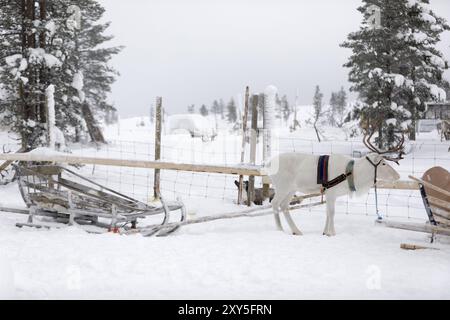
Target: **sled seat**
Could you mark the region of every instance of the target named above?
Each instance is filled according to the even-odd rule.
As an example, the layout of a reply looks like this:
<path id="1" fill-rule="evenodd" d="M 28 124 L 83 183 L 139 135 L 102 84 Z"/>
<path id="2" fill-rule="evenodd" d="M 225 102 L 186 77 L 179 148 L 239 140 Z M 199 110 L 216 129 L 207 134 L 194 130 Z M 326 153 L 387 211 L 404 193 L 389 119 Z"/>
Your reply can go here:
<path id="1" fill-rule="evenodd" d="M 418 182 L 422 198 L 429 220 L 431 224 L 450 228 L 450 173 L 442 167 L 437 166 L 427 170 L 423 175 L 421 179 L 410 177 Z"/>

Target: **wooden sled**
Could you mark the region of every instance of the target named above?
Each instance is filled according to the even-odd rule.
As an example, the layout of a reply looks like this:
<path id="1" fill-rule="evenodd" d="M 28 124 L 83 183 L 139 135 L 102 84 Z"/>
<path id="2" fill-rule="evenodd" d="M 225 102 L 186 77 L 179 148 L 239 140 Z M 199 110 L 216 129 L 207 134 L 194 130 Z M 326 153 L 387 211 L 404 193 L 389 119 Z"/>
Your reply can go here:
<path id="1" fill-rule="evenodd" d="M 167 202 L 160 198 L 161 205 L 149 205 L 110 189 L 82 176 L 75 172 L 64 167 L 56 165 L 35 165 L 33 166 L 16 166 L 19 188 L 24 201 L 27 206 L 28 221 L 24 223 L 16 223 L 18 227 L 28 226 L 41 228 L 49 226 L 37 221 L 36 217 L 41 217 L 45 220 L 58 224 L 77 225 L 83 226 L 87 231 L 99 232 L 133 230 L 138 233 L 141 229 L 137 224 L 138 219 L 159 215 L 163 218 L 161 225 L 169 224 L 171 212 L 180 211 L 180 221 L 183 222 L 186 218 L 184 204 L 180 201 Z M 145 235 L 166 235 L 175 231 L 178 227 L 158 229 L 158 232 L 151 234 L 146 231 Z M 2 211 L 25 213 L 18 210 L 14 211 L 4 207 Z"/>
<path id="2" fill-rule="evenodd" d="M 445 169 L 441 167 L 433 167 L 426 171 L 420 179 L 410 175 L 409 178 L 415 181 L 419 184 L 419 188 L 428 218 L 428 224 L 406 223 L 401 223 L 388 221 L 382 222 L 384 224 L 389 227 L 424 232 L 433 234 L 431 240 L 433 241 L 435 234 L 450 236 L 450 173 Z"/>

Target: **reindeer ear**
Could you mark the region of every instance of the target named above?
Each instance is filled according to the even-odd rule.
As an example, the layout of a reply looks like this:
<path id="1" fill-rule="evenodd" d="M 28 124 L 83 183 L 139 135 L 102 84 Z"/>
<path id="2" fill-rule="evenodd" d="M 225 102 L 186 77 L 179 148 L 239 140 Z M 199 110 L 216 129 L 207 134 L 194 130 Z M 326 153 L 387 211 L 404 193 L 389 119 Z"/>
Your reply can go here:
<path id="1" fill-rule="evenodd" d="M 239 183 L 236 179 L 234 182 L 234 184 L 238 187 L 239 187 Z"/>

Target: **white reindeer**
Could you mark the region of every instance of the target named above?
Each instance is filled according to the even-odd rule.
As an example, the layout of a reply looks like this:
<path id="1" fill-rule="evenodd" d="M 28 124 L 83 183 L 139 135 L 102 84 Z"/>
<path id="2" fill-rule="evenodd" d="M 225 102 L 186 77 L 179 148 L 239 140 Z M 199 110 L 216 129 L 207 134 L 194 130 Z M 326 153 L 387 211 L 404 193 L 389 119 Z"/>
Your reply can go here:
<path id="1" fill-rule="evenodd" d="M 296 226 L 289 213 L 289 204 L 294 194 L 298 191 L 305 194 L 312 193 L 317 193 L 322 191 L 322 185 L 317 183 L 317 169 L 319 156 L 299 153 L 285 153 L 278 156 L 271 160 L 267 169 L 275 190 L 275 196 L 272 202 L 276 224 L 279 230 L 283 230 L 281 224 L 279 212 L 282 211 L 291 230 L 294 235 L 302 235 L 301 231 Z M 370 145 L 370 150 L 375 152 L 369 154 L 365 157 L 359 159 L 355 159 L 342 155 L 335 154 L 330 156 L 329 160 L 328 171 L 329 181 L 346 172 L 347 165 L 349 161 L 354 160 L 353 172 L 352 173 L 356 195 L 362 195 L 368 192 L 371 187 L 379 180 L 394 182 L 400 178 L 399 174 L 386 162 L 386 160 L 395 161 L 402 159 L 402 151 L 397 159 L 382 155 L 388 152 L 380 152 Z M 336 198 L 353 193 L 346 180 L 332 187 L 325 190 L 327 214 L 326 222 L 323 234 L 329 236 L 333 236 L 336 234 L 334 224 L 335 206 Z M 401 145 L 394 150 L 396 151 L 400 150 Z M 402 138 L 401 146 L 405 138 Z"/>

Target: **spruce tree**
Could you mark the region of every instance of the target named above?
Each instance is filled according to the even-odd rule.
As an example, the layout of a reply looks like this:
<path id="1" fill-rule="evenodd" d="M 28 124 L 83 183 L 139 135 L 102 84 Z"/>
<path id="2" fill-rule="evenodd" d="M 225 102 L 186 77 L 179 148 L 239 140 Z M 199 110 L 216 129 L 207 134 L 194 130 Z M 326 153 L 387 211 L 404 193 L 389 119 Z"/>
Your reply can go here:
<path id="1" fill-rule="evenodd" d="M 235 123 L 237 120 L 237 110 L 236 105 L 234 101 L 234 99 L 231 99 L 229 103 L 227 105 L 227 121 L 230 123 Z"/>
<path id="2" fill-rule="evenodd" d="M 353 83 L 351 90 L 357 92 L 364 105 L 359 113 L 361 126 L 369 131 L 378 131 L 377 143 L 380 148 L 388 147 L 397 140 L 396 132 L 408 129 L 410 133 L 410 137 L 414 139 L 414 123 L 428 101 L 442 99 L 443 93 L 442 86 L 447 85 L 442 78 L 442 74 L 447 64 L 442 55 L 435 47 L 441 33 L 449 28 L 444 19 L 437 17 L 429 8 L 427 0 L 363 0 L 363 5 L 358 8 L 365 18 L 359 30 L 348 35 L 348 40 L 341 45 L 352 50 L 352 55 L 344 66 L 350 68 L 349 81 Z M 369 22 L 372 14 L 370 9 L 374 4 L 380 9 L 381 17 L 381 24 L 375 27 Z"/>
<path id="3" fill-rule="evenodd" d="M 323 95 L 320 90 L 320 88 L 317 84 L 315 91 L 314 98 L 313 97 L 314 117 L 314 121 L 313 125 L 319 142 L 321 142 L 320 136 L 319 135 L 319 131 L 317 125 L 319 121 L 323 114 L 323 102 L 322 104 Z"/>
<path id="4" fill-rule="evenodd" d="M 346 92 L 342 86 L 340 90 L 340 91 L 336 93 L 336 101 L 334 122 L 338 127 L 342 127 L 345 121 L 345 119 L 347 115 L 345 111 L 346 111 L 347 105 L 347 96 Z"/>
<path id="5" fill-rule="evenodd" d="M 206 117 L 207 115 L 208 117 L 208 113 L 209 113 L 207 108 L 206 105 L 202 104 L 202 105 L 199 111 L 201 115 Z"/>
<path id="6" fill-rule="evenodd" d="M 337 107 L 338 101 L 338 94 L 334 92 L 332 92 L 331 95 L 329 105 L 330 103 L 330 110 L 328 114 L 328 119 L 331 126 L 335 126 L 336 124 L 336 120 L 338 105 Z"/>
<path id="7" fill-rule="evenodd" d="M 283 117 L 284 121 L 287 122 L 290 116 L 292 111 L 291 106 L 290 106 L 286 95 L 283 95 L 283 96 L 280 103 L 281 105 L 281 110 Z"/>
<path id="8" fill-rule="evenodd" d="M 46 120 L 45 93 L 46 88 L 51 85 L 55 85 L 56 121 L 57 127 L 63 130 L 66 137 L 70 137 L 85 129 L 81 103 L 89 103 L 98 110 L 113 111 L 113 107 L 105 101 L 116 73 L 107 64 L 112 55 L 119 52 L 121 48 L 97 48 L 110 38 L 102 35 L 108 24 L 96 24 L 105 10 L 95 0 L 55 0 L 51 1 L 41 0 L 32 0 L 14 1 L 0 0 L 0 81 L 4 86 L 6 92 L 5 96 L 0 102 L 0 110 L 3 114 L 2 123 L 21 136 L 24 149 L 31 149 L 45 143 L 43 140 Z"/>

